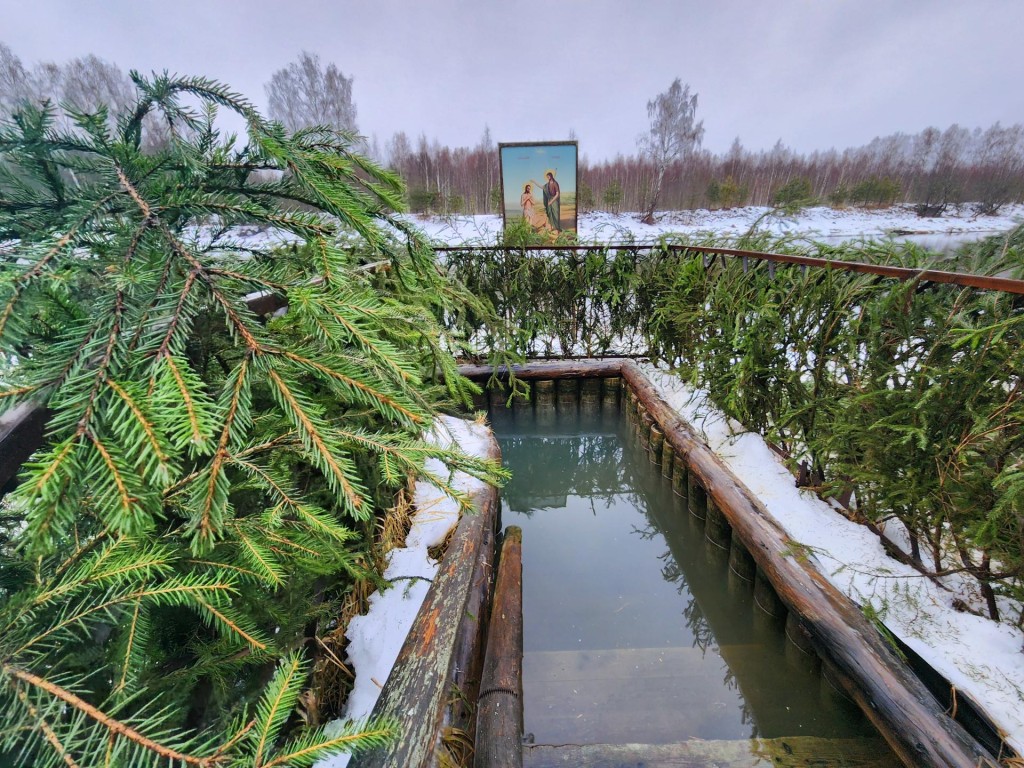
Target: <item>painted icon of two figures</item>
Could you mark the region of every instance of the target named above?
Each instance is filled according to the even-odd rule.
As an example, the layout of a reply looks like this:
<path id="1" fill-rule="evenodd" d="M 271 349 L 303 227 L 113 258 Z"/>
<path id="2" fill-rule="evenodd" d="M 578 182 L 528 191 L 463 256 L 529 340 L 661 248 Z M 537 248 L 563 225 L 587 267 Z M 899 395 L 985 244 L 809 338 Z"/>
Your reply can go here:
<path id="1" fill-rule="evenodd" d="M 532 179 L 524 187 L 520 202 L 524 218 L 535 232 L 546 231 L 561 232 L 561 197 L 559 184 L 556 180 L 556 169 L 548 169 L 545 173 L 545 181 L 541 184 Z M 542 195 L 542 208 L 538 209 L 538 205 L 533 193 L 539 189 Z"/>

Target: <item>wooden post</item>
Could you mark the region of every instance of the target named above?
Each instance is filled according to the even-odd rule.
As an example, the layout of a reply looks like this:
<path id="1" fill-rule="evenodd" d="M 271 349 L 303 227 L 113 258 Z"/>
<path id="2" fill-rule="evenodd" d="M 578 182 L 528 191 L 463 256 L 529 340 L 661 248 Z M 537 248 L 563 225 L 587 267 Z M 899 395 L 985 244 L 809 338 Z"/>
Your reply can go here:
<path id="1" fill-rule="evenodd" d="M 804 627 L 801 619 L 795 612 L 789 612 L 786 617 L 785 632 L 787 640 L 785 644 L 785 653 L 787 660 L 797 668 L 812 670 L 818 670 L 820 661 L 814 648 L 809 634 Z"/>
<path id="2" fill-rule="evenodd" d="M 486 389 L 480 393 L 472 395 L 472 407 L 474 411 L 482 411 L 486 412 L 488 409 L 488 393 Z"/>
<path id="3" fill-rule="evenodd" d="M 538 380 L 532 384 L 534 396 L 534 413 L 537 425 L 542 429 L 551 427 L 556 423 L 557 419 L 555 392 L 555 382 L 551 380 Z"/>
<path id="4" fill-rule="evenodd" d="M 478 702 L 474 768 L 523 768 L 522 748 L 523 718 L 522 690 L 523 629 L 522 606 L 522 572 L 521 559 L 522 533 L 520 527 L 510 526 L 505 532 L 501 551 Z"/>
<path id="5" fill-rule="evenodd" d="M 728 521 L 712 498 L 706 498 L 706 507 L 705 536 L 712 544 L 724 549 L 728 549 L 731 535 L 731 529 Z"/>
<path id="6" fill-rule="evenodd" d="M 685 458 L 678 453 L 674 453 L 673 464 L 672 484 L 673 492 L 678 496 L 687 497 L 688 493 L 687 485 L 688 481 L 688 473 Z"/>
<path id="7" fill-rule="evenodd" d="M 756 606 L 762 611 L 770 616 L 781 617 L 785 615 L 786 609 L 775 590 L 771 582 L 759 567 L 755 573 L 754 586 L 754 597 Z"/>
<path id="8" fill-rule="evenodd" d="M 696 517 L 703 520 L 706 516 L 707 504 L 707 496 L 698 476 L 692 472 L 688 472 L 687 477 L 687 493 L 690 513 Z"/>
<path id="9" fill-rule="evenodd" d="M 602 380 L 602 405 L 603 409 L 614 412 L 618 410 L 619 406 L 619 399 L 621 388 L 621 378 L 616 376 L 606 378 Z"/>
<path id="10" fill-rule="evenodd" d="M 510 393 L 509 387 L 505 384 L 495 384 L 489 388 L 488 392 L 489 400 L 489 405 L 491 410 L 498 410 L 506 408 L 506 404 Z"/>
<path id="11" fill-rule="evenodd" d="M 639 415 L 639 428 L 640 442 L 645 450 L 649 450 L 651 429 L 654 425 L 654 420 L 643 405 L 640 405 L 638 409 Z"/>
<path id="12" fill-rule="evenodd" d="M 671 445 L 668 441 L 665 441 L 662 450 L 662 456 L 661 465 L 662 475 L 667 478 L 671 478 L 673 473 L 674 465 L 674 451 Z"/>
<path id="13" fill-rule="evenodd" d="M 555 381 L 548 379 L 546 380 L 539 380 L 533 383 L 532 387 L 535 401 L 537 406 L 553 406 L 555 402 L 554 392 L 555 388 Z"/>
<path id="14" fill-rule="evenodd" d="M 648 435 L 648 457 L 651 462 L 655 464 L 660 465 L 662 461 L 662 450 L 665 440 L 663 433 L 656 424 L 652 423 Z"/>
<path id="15" fill-rule="evenodd" d="M 598 379 L 585 379 L 580 384 L 580 403 L 581 411 L 585 413 L 592 414 L 599 412 L 601 407 L 601 381 Z"/>
<path id="16" fill-rule="evenodd" d="M 729 563 L 731 571 L 744 581 L 752 583 L 755 577 L 756 567 L 754 560 L 738 538 L 732 537 L 730 545 L 730 556 Z"/>
<path id="17" fill-rule="evenodd" d="M 558 379 L 556 382 L 556 394 L 559 409 L 567 408 L 565 409 L 575 410 L 579 402 L 577 380 L 573 379 Z"/>

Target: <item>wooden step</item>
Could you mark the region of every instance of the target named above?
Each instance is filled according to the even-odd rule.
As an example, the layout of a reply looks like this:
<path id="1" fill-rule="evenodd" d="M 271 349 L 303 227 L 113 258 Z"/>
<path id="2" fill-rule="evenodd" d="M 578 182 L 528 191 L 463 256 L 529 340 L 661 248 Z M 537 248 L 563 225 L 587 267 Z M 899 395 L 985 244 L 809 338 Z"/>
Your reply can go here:
<path id="1" fill-rule="evenodd" d="M 901 768 L 901 764 L 881 738 L 829 739 L 810 737 L 788 737 L 773 739 L 717 740 L 693 740 L 670 744 L 603 744 L 525 745 L 523 768 L 634 768 L 638 766 L 645 768 L 811 768 Z"/>
<path id="2" fill-rule="evenodd" d="M 536 744 L 639 743 L 671 743 L 693 735 L 708 738 L 741 738 L 751 735 L 751 726 L 744 710 L 744 702 L 737 688 L 726 685 L 728 666 L 714 650 L 703 653 L 698 648 L 656 648 L 529 652 L 523 655 L 524 728 Z"/>

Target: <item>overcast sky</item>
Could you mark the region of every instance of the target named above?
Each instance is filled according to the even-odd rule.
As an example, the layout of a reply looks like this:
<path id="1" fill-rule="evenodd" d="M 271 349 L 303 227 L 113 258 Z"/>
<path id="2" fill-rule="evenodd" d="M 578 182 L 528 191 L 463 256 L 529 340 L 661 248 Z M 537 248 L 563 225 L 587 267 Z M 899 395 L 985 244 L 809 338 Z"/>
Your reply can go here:
<path id="1" fill-rule="evenodd" d="M 167 0 L 0 0 L 0 36 L 27 65 L 92 53 L 128 68 L 206 75 L 225 82 L 265 107 L 264 82 L 306 48 L 353 77 L 359 131 L 384 143 L 398 129 L 453 145 L 476 145 L 487 124 L 495 141 L 562 140 L 575 130 L 581 153 L 592 161 L 635 152 L 637 136 L 646 129 L 646 102 L 679 78 L 699 94 L 698 116 L 705 121 L 705 148 L 724 153 L 737 135 L 748 149 L 769 148 L 778 140 L 801 152 L 861 145 L 878 135 L 957 123 L 971 127 L 1024 122 L 1024 2 L 1017 0 L 541 0 L 519 3 L 488 0 Z"/>

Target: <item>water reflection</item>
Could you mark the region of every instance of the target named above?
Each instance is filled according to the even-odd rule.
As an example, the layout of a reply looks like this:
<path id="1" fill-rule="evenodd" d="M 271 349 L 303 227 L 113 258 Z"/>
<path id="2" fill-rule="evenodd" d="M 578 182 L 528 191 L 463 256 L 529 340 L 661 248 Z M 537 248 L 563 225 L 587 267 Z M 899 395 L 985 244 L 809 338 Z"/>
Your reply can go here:
<path id="1" fill-rule="evenodd" d="M 505 461 L 515 474 L 503 493 L 502 522 L 523 527 L 524 685 L 526 728 L 539 743 L 670 743 L 689 738 L 728 739 L 787 736 L 849 737 L 874 733 L 862 715 L 845 700 L 821 696 L 821 683 L 813 665 L 788 660 L 782 623 L 755 608 L 749 584 L 729 575 L 727 551 L 705 543 L 702 522 L 687 513 L 685 504 L 639 446 L 617 409 L 572 409 L 570 420 L 553 408 L 498 410 L 491 415 Z"/>

